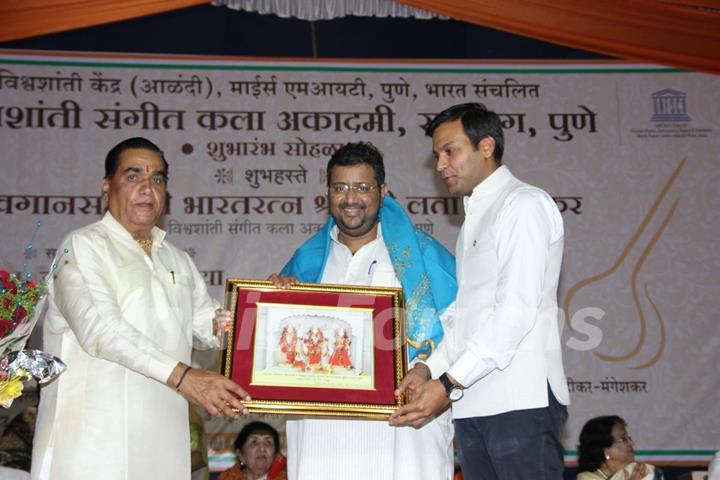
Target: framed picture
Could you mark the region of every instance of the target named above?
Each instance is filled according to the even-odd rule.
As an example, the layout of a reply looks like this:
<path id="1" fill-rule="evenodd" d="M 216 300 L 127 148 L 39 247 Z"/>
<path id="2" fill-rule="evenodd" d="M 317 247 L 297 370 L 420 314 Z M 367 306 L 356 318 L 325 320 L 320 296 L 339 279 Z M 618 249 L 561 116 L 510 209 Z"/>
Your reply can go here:
<path id="1" fill-rule="evenodd" d="M 221 354 L 221 373 L 239 383 L 253 399 L 245 403 L 249 412 L 386 419 L 393 411 L 404 404 L 404 399 L 393 396 L 407 369 L 407 354 L 404 339 L 404 307 L 402 289 L 303 283 L 288 289 L 278 289 L 269 281 L 230 279 L 226 283 L 227 308 L 234 314 L 225 349 Z"/>

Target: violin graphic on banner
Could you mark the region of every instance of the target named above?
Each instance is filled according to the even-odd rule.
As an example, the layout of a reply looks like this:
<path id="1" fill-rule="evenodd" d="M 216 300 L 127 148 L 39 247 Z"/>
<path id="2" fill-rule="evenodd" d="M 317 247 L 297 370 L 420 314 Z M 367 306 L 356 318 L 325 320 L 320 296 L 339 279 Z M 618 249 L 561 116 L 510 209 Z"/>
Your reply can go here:
<path id="1" fill-rule="evenodd" d="M 577 282 L 567 290 L 563 303 L 563 311 L 566 324 L 573 333 L 577 331 L 572 322 L 571 309 L 574 303 L 579 304 L 581 298 L 601 298 L 605 307 L 602 314 L 611 313 L 614 328 L 622 328 L 622 334 L 615 343 L 626 350 L 618 353 L 606 353 L 593 348 L 593 354 L 601 360 L 608 362 L 625 362 L 636 359 L 630 369 L 646 369 L 657 363 L 662 356 L 666 343 L 666 328 L 661 309 L 649 290 L 647 283 L 642 283 L 640 277 L 641 272 L 654 248 L 675 215 L 680 199 L 668 200 L 668 195 L 686 163 L 687 158 L 683 158 L 668 179 L 651 205 L 649 210 L 610 266 L 606 270 Z M 649 332 L 657 332 L 657 338 L 649 338 Z M 651 321 L 657 328 L 650 329 Z M 630 294 L 628 299 L 625 292 Z"/>

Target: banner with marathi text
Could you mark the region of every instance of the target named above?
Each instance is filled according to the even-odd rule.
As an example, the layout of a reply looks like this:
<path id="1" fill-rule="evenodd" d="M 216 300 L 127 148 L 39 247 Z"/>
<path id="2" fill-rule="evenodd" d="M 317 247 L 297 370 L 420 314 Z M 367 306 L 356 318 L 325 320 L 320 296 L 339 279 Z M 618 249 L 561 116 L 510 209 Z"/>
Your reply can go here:
<path id="1" fill-rule="evenodd" d="M 452 251 L 463 216 L 462 200 L 449 195 L 434 169 L 430 142 L 422 128 L 438 112 L 455 103 L 481 101 L 501 115 L 506 135 L 504 163 L 521 179 L 545 189 L 554 197 L 565 223 L 565 252 L 560 295 L 564 357 L 572 401 L 565 441 L 568 459 L 573 460 L 579 429 L 589 417 L 615 413 L 627 419 L 640 458 L 656 463 L 706 461 L 720 446 L 720 330 L 720 250 L 716 246 L 720 225 L 720 138 L 719 77 L 654 66 L 616 63 L 592 64 L 292 62 L 123 56 L 51 55 L 45 53 L 0 51 L 0 218 L 2 222 L 1 266 L 21 271 L 26 260 L 35 274 L 47 271 L 59 242 L 69 231 L 100 219 L 105 209 L 100 196 L 105 153 L 116 143 L 131 136 L 145 136 L 163 148 L 170 165 L 169 200 L 162 224 L 171 242 L 190 253 L 217 298 L 222 298 L 225 278 L 265 278 L 282 267 L 296 247 L 322 226 L 327 217 L 325 164 L 334 150 L 348 141 L 371 141 L 384 152 L 389 190 L 420 228 L 433 235 Z M 215 422 L 213 451 L 218 469 L 237 429 L 231 424 Z M 22 254 L 38 220 L 44 225 L 27 260 Z"/>

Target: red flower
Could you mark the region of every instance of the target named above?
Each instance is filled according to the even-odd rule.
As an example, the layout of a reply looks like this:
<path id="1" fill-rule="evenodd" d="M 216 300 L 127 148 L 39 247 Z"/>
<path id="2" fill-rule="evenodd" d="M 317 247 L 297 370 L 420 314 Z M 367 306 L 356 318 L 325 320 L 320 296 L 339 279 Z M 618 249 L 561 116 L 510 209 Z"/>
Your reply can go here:
<path id="1" fill-rule="evenodd" d="M 18 306 L 15 311 L 13 316 L 13 320 L 15 325 L 19 324 L 25 317 L 27 313 L 26 309 L 22 306 Z"/>
<path id="2" fill-rule="evenodd" d="M 14 284 L 12 283 L 10 279 L 10 275 L 7 271 L 3 270 L 1 271 L 0 272 L 0 284 L 1 282 L 3 288 L 7 290 L 14 288 Z"/>
<path id="3" fill-rule="evenodd" d="M 9 320 L 4 320 L 0 319 L 0 338 L 3 338 L 14 329 L 14 327 L 13 323 Z"/>

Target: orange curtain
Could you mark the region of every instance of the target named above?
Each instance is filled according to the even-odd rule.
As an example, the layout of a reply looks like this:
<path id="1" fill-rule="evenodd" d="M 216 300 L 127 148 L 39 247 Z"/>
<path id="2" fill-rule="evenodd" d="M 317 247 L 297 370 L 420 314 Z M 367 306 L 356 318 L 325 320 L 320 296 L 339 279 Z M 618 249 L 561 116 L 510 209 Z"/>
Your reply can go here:
<path id="1" fill-rule="evenodd" d="M 209 3 L 209 0 L 111 0 L 107 1 L 91 0 L 0 0 L 0 41 L 7 41 L 109 23 L 201 4 Z"/>
<path id="2" fill-rule="evenodd" d="M 433 11 L 463 21 L 558 44 L 631 60 L 645 61 L 712 73 L 720 73 L 720 0 L 678 0 L 665 2 L 656 0 L 485 0 L 396 0 L 401 3 L 414 7 Z"/>
<path id="3" fill-rule="evenodd" d="M 459 20 L 545 41 L 625 59 L 663 64 L 704 72 L 720 73 L 720 0 L 445 0 L 395 0 L 400 3 L 446 15 Z M 206 0 L 114 0 L 103 2 L 95 0 L 0 0 L 0 41 L 10 40 L 63 31 L 122 20 L 210 2 Z"/>

